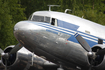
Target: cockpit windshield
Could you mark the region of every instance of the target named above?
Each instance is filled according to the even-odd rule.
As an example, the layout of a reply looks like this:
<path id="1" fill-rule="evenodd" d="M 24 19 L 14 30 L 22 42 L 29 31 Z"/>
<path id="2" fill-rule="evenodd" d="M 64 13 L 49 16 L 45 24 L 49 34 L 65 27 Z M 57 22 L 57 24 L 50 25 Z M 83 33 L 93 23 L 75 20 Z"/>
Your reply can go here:
<path id="1" fill-rule="evenodd" d="M 42 22 L 50 23 L 50 17 L 44 16 L 33 15 L 29 20 L 33 21 Z"/>
<path id="2" fill-rule="evenodd" d="M 32 16 L 32 14 L 31 14 L 28 19 L 29 20 L 31 20 Z"/>
<path id="3" fill-rule="evenodd" d="M 32 21 L 35 21 L 44 22 L 44 17 L 42 16 L 38 16 L 34 15 L 32 19 Z"/>

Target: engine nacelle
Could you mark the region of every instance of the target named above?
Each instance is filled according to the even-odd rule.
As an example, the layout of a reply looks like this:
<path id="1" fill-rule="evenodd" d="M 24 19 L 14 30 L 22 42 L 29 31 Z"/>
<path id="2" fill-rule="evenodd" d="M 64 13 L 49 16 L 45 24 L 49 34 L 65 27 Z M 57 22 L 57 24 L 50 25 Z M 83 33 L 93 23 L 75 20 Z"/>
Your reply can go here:
<path id="1" fill-rule="evenodd" d="M 59 67 L 57 65 L 51 62 L 46 61 L 48 60 L 43 59 L 40 57 L 39 57 L 33 53 L 32 53 L 23 47 L 23 48 L 20 49 L 17 53 L 10 55 L 8 60 L 7 61 L 7 66 L 8 70 L 34 70 L 32 69 L 36 70 L 34 69 L 41 70 L 39 69 L 43 70 L 47 65 L 48 67 L 46 68 L 50 68 L 50 66 L 53 70 L 57 69 Z M 11 51 L 13 49 L 14 45 L 10 45 L 12 46 L 8 46 L 4 51 L 6 53 L 7 53 Z M 4 66 L 5 66 L 5 59 L 3 58 L 1 58 L 1 61 Z M 54 67 L 55 69 L 53 69 Z"/>
<path id="2" fill-rule="evenodd" d="M 97 59 L 96 57 L 95 62 L 93 65 L 93 68 L 96 70 L 101 70 L 105 69 L 105 55 L 97 55 Z M 100 44 L 93 46 L 92 49 L 93 52 L 97 52 L 97 51 L 102 49 L 105 48 L 105 45 L 101 44 Z"/>

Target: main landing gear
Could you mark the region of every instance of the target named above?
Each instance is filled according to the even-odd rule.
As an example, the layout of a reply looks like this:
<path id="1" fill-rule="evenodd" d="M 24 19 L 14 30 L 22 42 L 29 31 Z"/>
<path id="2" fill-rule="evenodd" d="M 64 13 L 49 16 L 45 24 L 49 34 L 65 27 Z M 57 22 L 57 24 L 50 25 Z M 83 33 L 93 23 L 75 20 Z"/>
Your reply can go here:
<path id="1" fill-rule="evenodd" d="M 56 69 L 59 70 L 64 70 L 60 64 L 60 67 Z"/>

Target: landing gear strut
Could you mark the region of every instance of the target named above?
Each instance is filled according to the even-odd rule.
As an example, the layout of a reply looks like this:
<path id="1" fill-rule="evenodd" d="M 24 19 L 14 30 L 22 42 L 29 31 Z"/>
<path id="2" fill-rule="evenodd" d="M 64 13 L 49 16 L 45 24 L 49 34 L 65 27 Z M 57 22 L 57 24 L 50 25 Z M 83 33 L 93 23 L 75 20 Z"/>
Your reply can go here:
<path id="1" fill-rule="evenodd" d="M 60 67 L 56 69 L 59 70 L 64 70 L 60 64 Z"/>

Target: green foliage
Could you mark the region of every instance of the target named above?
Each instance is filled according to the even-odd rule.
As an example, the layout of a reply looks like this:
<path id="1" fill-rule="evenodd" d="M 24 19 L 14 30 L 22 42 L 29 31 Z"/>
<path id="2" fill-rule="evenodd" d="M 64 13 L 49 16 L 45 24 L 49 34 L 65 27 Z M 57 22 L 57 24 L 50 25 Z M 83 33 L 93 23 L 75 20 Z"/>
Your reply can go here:
<path id="1" fill-rule="evenodd" d="M 8 5 L 10 9 L 10 15 L 12 15 L 12 21 L 14 21 L 16 23 L 21 20 L 22 20 L 26 19 L 25 15 L 23 11 L 25 10 L 25 8 L 21 8 L 21 4 L 19 4 L 20 2 L 21 1 L 17 0 L 12 1 L 14 0 L 9 0 L 8 3 Z"/>
<path id="2" fill-rule="evenodd" d="M 0 0 L 0 47 L 3 49 L 9 45 L 16 44 L 17 42 L 15 38 L 14 37 L 13 32 L 13 28 L 16 23 L 21 20 L 26 19 L 25 16 L 24 12 L 22 12 L 26 9 L 20 7 L 22 6 L 18 3 L 20 1 L 18 0 L 14 0 L 16 1 L 11 0 L 7 1 L 8 0 Z"/>
<path id="3" fill-rule="evenodd" d="M 4 2 L 1 0 L 0 1 L 1 5 L 0 3 L 0 47 L 2 48 L 8 44 L 7 40 L 8 40 L 9 35 L 8 34 L 10 31 L 11 21 L 12 23 L 11 19 L 11 15 L 9 15 L 10 12 L 8 6 L 7 5 L 8 3 L 4 1 Z M 3 43 L 7 42 L 6 43 L 6 44 Z M 4 41 L 4 39 L 5 39 L 5 40 Z"/>

